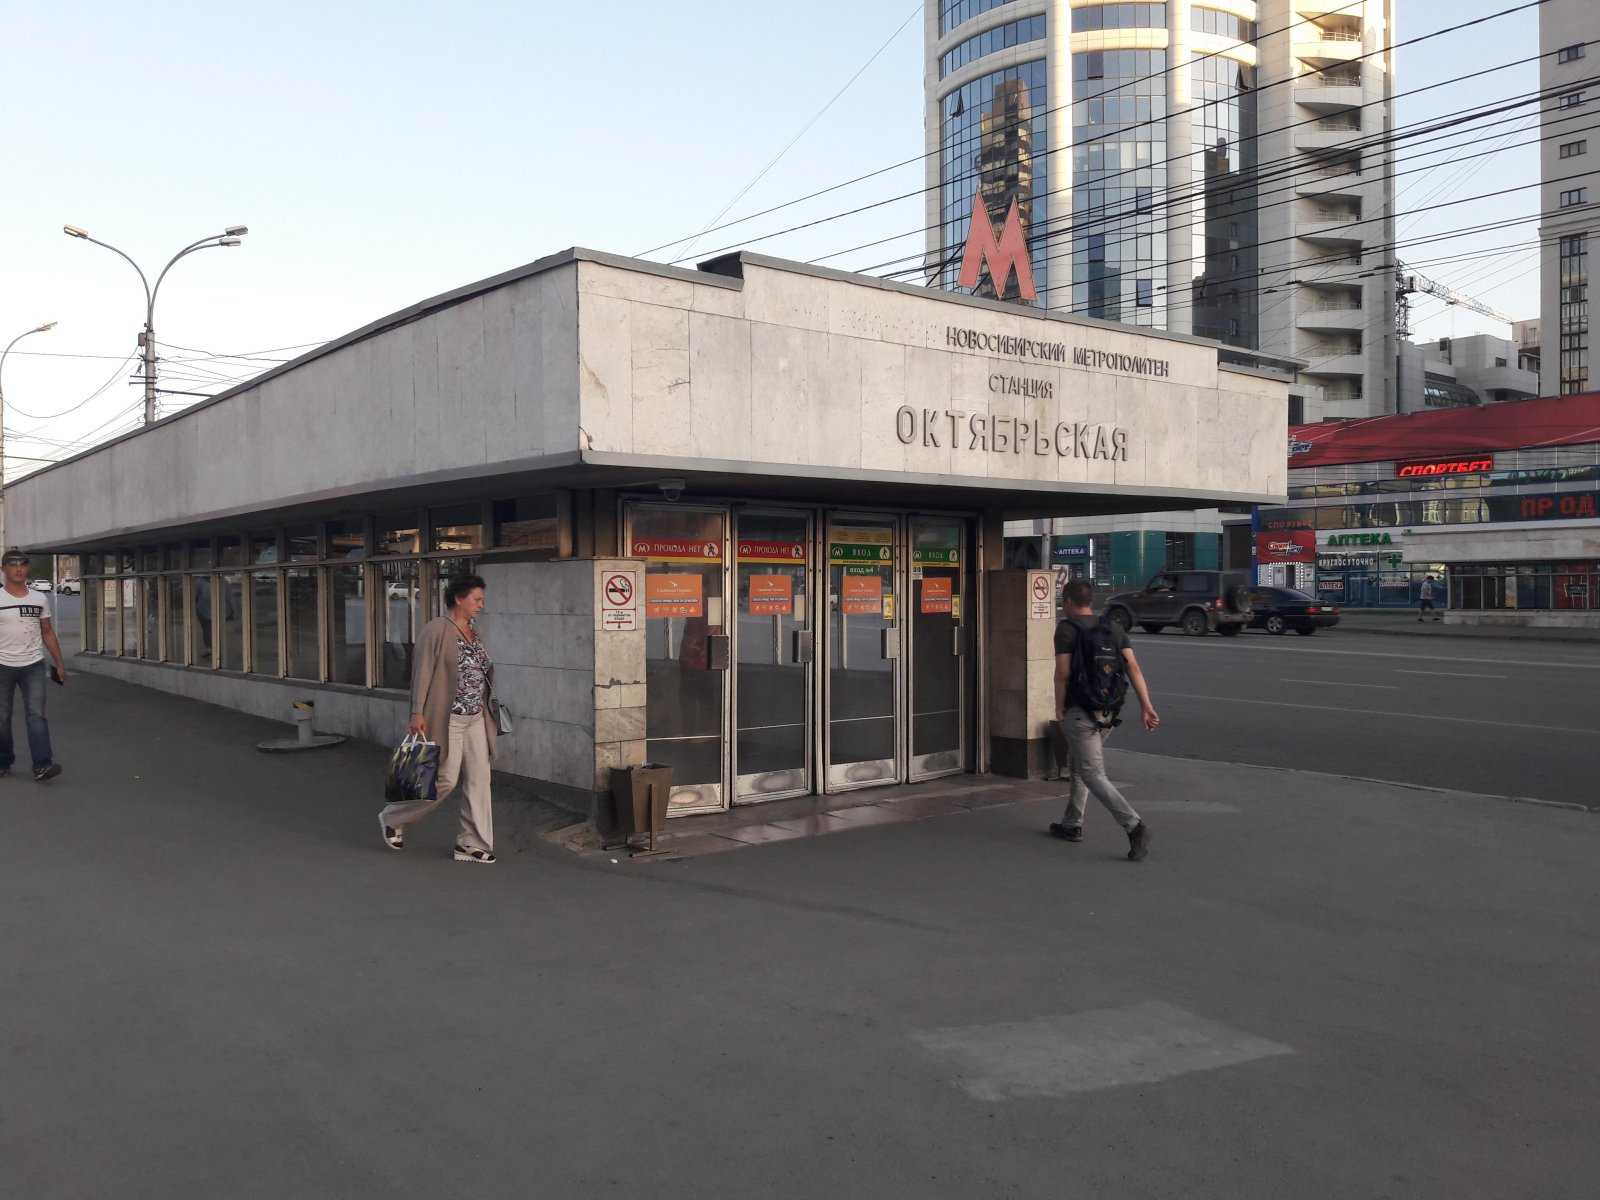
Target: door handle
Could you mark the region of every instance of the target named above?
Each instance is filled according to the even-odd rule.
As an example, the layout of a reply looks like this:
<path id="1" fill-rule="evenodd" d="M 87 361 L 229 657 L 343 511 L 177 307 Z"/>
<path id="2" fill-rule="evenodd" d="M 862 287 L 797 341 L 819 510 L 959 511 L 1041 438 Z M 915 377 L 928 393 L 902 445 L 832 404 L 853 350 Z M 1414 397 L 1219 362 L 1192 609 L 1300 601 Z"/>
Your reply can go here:
<path id="1" fill-rule="evenodd" d="M 730 637 L 726 634 L 712 634 L 707 637 L 708 670 L 728 670 L 731 661 L 730 646 Z"/>
<path id="2" fill-rule="evenodd" d="M 881 657 L 885 660 L 893 660 L 898 658 L 898 641 L 895 628 L 891 626 L 880 631 L 881 641 Z"/>
<path id="3" fill-rule="evenodd" d="M 959 657 L 963 655 L 964 651 L 964 646 L 962 634 L 962 625 L 956 624 L 953 628 L 953 643 L 952 652 L 954 656 Z"/>
<path id="4" fill-rule="evenodd" d="M 794 630 L 791 637 L 791 661 L 797 664 L 811 663 L 814 659 L 815 638 L 814 633 L 808 630 Z"/>

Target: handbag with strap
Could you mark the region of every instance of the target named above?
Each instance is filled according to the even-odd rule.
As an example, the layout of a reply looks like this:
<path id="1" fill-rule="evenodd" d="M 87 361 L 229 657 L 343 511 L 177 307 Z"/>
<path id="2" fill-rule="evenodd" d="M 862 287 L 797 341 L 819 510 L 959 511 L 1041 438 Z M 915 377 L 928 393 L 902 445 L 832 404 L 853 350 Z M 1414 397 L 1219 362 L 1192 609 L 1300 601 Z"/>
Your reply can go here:
<path id="1" fill-rule="evenodd" d="M 508 709 L 497 700 L 491 700 L 491 704 L 498 734 L 502 736 L 511 736 L 514 732 L 514 726 Z"/>
<path id="2" fill-rule="evenodd" d="M 385 781 L 385 798 L 392 803 L 435 800 L 436 796 L 436 784 L 440 761 L 439 745 L 414 734 L 408 734 L 392 754 Z"/>

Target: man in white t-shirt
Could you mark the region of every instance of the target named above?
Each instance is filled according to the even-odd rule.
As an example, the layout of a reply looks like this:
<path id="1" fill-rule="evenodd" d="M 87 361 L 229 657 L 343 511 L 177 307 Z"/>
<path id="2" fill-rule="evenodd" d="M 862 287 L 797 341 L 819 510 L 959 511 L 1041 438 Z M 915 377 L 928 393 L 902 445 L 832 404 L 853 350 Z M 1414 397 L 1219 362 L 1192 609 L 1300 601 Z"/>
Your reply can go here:
<path id="1" fill-rule="evenodd" d="M 66 672 L 57 635 L 54 631 L 49 593 L 35 591 L 28 585 L 29 559 L 25 552 L 13 549 L 0 556 L 0 572 L 5 579 L 0 591 L 0 776 L 8 775 L 15 759 L 11 722 L 14 691 L 20 688 L 23 698 L 28 740 L 34 779 L 44 783 L 61 774 L 62 768 L 53 759 L 46 712 L 46 687 L 53 672 L 58 684 L 66 683 Z M 46 651 L 54 664 L 53 671 L 45 661 Z"/>

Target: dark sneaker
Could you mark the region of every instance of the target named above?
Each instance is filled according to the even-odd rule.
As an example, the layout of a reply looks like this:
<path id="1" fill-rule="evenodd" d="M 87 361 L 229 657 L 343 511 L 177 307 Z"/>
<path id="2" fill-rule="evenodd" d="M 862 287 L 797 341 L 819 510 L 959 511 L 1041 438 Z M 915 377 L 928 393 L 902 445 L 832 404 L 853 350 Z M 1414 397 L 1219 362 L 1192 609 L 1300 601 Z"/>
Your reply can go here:
<path id="1" fill-rule="evenodd" d="M 1130 845 L 1130 849 L 1127 856 L 1130 861 L 1141 861 L 1147 856 L 1151 838 L 1147 824 L 1141 820 L 1128 834 Z"/>
<path id="2" fill-rule="evenodd" d="M 497 861 L 494 855 L 490 852 L 475 849 L 469 850 L 458 843 L 454 848 L 454 861 L 488 864 L 492 864 Z"/>
<path id="3" fill-rule="evenodd" d="M 0 769 L 0 778 L 8 777 L 11 773 L 11 767 L 5 767 Z"/>
<path id="4" fill-rule="evenodd" d="M 1059 839 L 1070 842 L 1080 842 L 1083 838 L 1083 826 L 1069 826 L 1058 822 L 1050 824 L 1049 831 L 1050 835 Z"/>
<path id="5" fill-rule="evenodd" d="M 59 776 L 62 772 L 62 767 L 56 763 L 52 763 L 45 766 L 33 769 L 33 777 L 38 782 L 47 782 Z"/>
<path id="6" fill-rule="evenodd" d="M 380 813 L 380 826 L 384 843 L 392 850 L 402 850 L 404 845 L 404 830 L 384 824 Z"/>

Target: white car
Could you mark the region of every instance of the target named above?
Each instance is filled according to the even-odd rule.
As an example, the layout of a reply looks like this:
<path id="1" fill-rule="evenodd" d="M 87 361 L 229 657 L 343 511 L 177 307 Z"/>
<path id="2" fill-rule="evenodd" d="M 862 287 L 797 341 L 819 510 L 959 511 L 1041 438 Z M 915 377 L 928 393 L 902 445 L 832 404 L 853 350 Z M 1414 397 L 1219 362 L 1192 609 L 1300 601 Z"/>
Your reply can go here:
<path id="1" fill-rule="evenodd" d="M 52 584 L 50 580 L 46 578 L 34 578 L 29 581 L 29 586 L 34 590 L 42 592 L 50 592 L 52 589 Z"/>
<path id="2" fill-rule="evenodd" d="M 56 590 L 59 594 L 66 595 L 76 595 L 80 593 L 81 587 L 79 579 L 69 577 L 62 580 Z"/>

